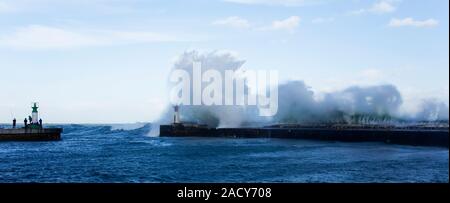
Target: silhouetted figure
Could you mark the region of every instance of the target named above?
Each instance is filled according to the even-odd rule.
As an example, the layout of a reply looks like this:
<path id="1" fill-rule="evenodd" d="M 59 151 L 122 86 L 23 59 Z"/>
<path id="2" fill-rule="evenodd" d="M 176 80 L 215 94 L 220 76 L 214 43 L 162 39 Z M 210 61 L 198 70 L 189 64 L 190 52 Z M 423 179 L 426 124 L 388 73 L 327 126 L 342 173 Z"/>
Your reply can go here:
<path id="1" fill-rule="evenodd" d="M 26 117 L 24 120 L 25 129 L 26 128 L 28 127 L 28 121 Z"/>
<path id="2" fill-rule="evenodd" d="M 27 118 L 29 119 L 29 123 L 32 124 L 32 117 L 30 116 Z"/>
<path id="3" fill-rule="evenodd" d="M 42 123 L 42 119 L 39 119 L 39 124 L 41 129 L 43 127 Z"/>
<path id="4" fill-rule="evenodd" d="M 16 128 L 16 119 L 14 117 L 13 122 L 13 128 Z"/>

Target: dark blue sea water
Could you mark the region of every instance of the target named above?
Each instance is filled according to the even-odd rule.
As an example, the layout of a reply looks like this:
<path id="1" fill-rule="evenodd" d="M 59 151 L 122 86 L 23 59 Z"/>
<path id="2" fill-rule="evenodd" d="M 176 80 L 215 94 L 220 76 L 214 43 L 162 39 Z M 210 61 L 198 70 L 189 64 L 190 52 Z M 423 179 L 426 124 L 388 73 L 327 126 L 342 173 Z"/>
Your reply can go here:
<path id="1" fill-rule="evenodd" d="M 85 125 L 63 125 L 64 133 L 60 142 L 0 142 L 0 182 L 201 182 L 449 182 L 449 149 L 442 148 L 389 145 L 381 143 L 349 143 L 272 139 L 181 138 L 170 138 L 148 137 L 151 125 L 139 126 L 135 129 L 124 126 Z"/>

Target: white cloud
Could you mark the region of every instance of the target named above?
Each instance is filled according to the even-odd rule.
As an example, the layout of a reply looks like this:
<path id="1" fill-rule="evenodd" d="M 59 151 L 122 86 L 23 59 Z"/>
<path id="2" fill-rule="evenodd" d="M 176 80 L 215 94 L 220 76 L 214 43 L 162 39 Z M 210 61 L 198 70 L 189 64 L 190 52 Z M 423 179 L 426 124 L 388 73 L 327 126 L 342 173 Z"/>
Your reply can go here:
<path id="1" fill-rule="evenodd" d="M 379 14 L 392 13 L 396 11 L 396 7 L 395 7 L 394 3 L 398 1 L 394 0 L 382 0 L 375 3 L 369 8 L 364 8 L 356 10 L 350 12 L 351 15 L 359 15 L 369 13 L 375 14 Z"/>
<path id="2" fill-rule="evenodd" d="M 37 25 L 32 25 L 27 27 L 21 28 L 11 35 L 5 36 L 0 37 L 0 45 L 18 48 L 59 48 L 81 46 L 91 45 L 100 43 L 93 38 L 76 33 L 67 31 L 61 29 L 43 26 Z"/>
<path id="3" fill-rule="evenodd" d="M 220 19 L 214 22 L 213 21 L 213 25 L 220 25 L 227 26 L 235 28 L 249 28 L 250 26 L 250 24 L 248 20 L 241 18 L 237 16 L 232 16 L 224 19 Z"/>
<path id="4" fill-rule="evenodd" d="M 127 13 L 134 12 L 138 7 L 137 3 L 140 1 L 111 0 L 0 0 L 0 13 L 5 12 L 33 12 L 37 11 L 41 12 L 44 11 L 48 12 L 74 9 L 77 10 L 82 10 L 84 12 L 109 13 L 115 14 L 116 13 Z"/>
<path id="5" fill-rule="evenodd" d="M 320 18 L 316 18 L 311 21 L 311 22 L 315 24 L 328 23 L 334 22 L 335 19 L 331 17 L 327 18 L 318 17 Z"/>
<path id="6" fill-rule="evenodd" d="M 252 26 L 250 22 L 247 20 L 243 18 L 236 16 L 232 16 L 226 18 L 217 20 L 212 23 L 214 25 L 226 26 L 228 27 L 237 28 L 241 29 L 254 28 L 254 30 L 262 31 L 275 30 L 282 30 L 290 32 L 292 32 L 299 26 L 301 19 L 300 17 L 296 16 L 292 16 L 282 20 L 274 20 L 270 25 L 258 27 Z M 328 19 L 323 19 L 326 20 L 330 20 Z"/>
<path id="7" fill-rule="evenodd" d="M 293 6 L 300 6 L 304 5 L 308 3 L 314 3 L 313 1 L 309 0 L 224 0 L 222 1 L 229 2 L 242 4 L 255 5 L 268 5 L 273 6 L 271 5 L 286 6 L 290 7 Z M 317 3 L 317 2 L 318 1 L 314 2 Z"/>
<path id="8" fill-rule="evenodd" d="M 396 9 L 397 8 L 393 6 L 391 2 L 385 1 L 382 1 L 375 3 L 370 10 L 371 12 L 376 13 L 382 14 L 383 13 L 391 13 L 395 11 Z"/>
<path id="9" fill-rule="evenodd" d="M 221 1 L 227 2 L 240 4 L 249 5 L 255 5 L 274 6 L 297 7 L 302 6 L 318 5 L 322 5 L 335 0 L 223 0 Z"/>
<path id="10" fill-rule="evenodd" d="M 359 10 L 354 10 L 349 12 L 348 14 L 351 15 L 360 15 L 366 13 L 366 9 L 357 9 Z"/>
<path id="11" fill-rule="evenodd" d="M 439 23 L 437 20 L 433 19 L 429 19 L 421 21 L 418 20 L 414 20 L 413 18 L 408 18 L 400 19 L 394 18 L 393 20 L 392 18 L 388 25 L 391 27 L 400 27 L 404 26 L 419 27 L 434 27 L 439 25 Z"/>
<path id="12" fill-rule="evenodd" d="M 11 12 L 15 10 L 14 7 L 9 4 L 8 4 L 5 2 L 0 1 L 0 13 L 4 13 Z"/>
<path id="13" fill-rule="evenodd" d="M 96 30 L 84 31 L 75 31 L 54 27 L 39 25 L 30 25 L 30 26 L 19 28 L 13 33 L 6 35 L 0 36 L 0 46 L 4 46 L 17 49 L 60 49 L 93 46 L 104 46 L 126 44 L 161 42 L 181 41 L 175 37 L 151 32 L 133 31 Z"/>
<path id="14" fill-rule="evenodd" d="M 296 16 L 292 16 L 288 18 L 283 20 L 281 20 L 273 21 L 271 25 L 268 29 L 271 30 L 284 30 L 292 32 L 297 28 L 301 20 L 300 17 Z"/>

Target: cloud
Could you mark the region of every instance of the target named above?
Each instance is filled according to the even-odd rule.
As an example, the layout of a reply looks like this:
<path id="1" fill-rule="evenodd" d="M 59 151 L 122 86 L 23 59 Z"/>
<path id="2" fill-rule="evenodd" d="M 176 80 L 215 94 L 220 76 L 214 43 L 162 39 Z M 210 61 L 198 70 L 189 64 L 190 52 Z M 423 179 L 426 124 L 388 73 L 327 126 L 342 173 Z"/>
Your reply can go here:
<path id="1" fill-rule="evenodd" d="M 396 11 L 396 7 L 395 7 L 394 3 L 398 1 L 395 0 L 382 0 L 375 3 L 369 8 L 366 9 L 364 8 L 356 10 L 350 12 L 351 15 L 359 15 L 369 13 L 375 14 L 379 14 L 392 13 Z"/>
<path id="2" fill-rule="evenodd" d="M 436 20 L 431 18 L 431 19 L 424 20 L 422 21 L 412 19 L 414 18 L 408 17 L 410 18 L 398 19 L 397 18 L 391 19 L 391 20 L 388 25 L 391 27 L 405 27 L 403 26 L 417 27 L 421 28 L 422 27 L 435 27 L 439 25 L 439 22 Z"/>
<path id="3" fill-rule="evenodd" d="M 366 13 L 366 9 L 357 9 L 359 10 L 354 10 L 349 12 L 349 15 L 360 15 Z"/>
<path id="4" fill-rule="evenodd" d="M 177 38 L 172 36 L 152 32 L 134 31 L 100 30 L 75 31 L 54 27 L 39 25 L 31 25 L 29 26 L 20 28 L 11 34 L 0 36 L 0 46 L 3 46 L 18 49 L 61 49 L 82 47 L 91 46 L 104 46 L 141 43 L 164 42 L 182 41 Z"/>
<path id="5" fill-rule="evenodd" d="M 100 43 L 91 37 L 57 28 L 49 27 L 38 25 L 32 25 L 27 27 L 17 29 L 16 32 L 10 35 L 0 37 L 0 45 L 12 47 L 17 48 L 21 48 L 25 49 L 36 48 L 40 49 L 43 48 L 58 48 L 73 47 L 91 45 Z"/>
<path id="6" fill-rule="evenodd" d="M 253 25 L 246 19 L 236 16 L 233 16 L 217 20 L 212 23 L 214 25 L 225 26 L 234 28 L 243 29 L 254 28 L 253 30 L 259 31 L 282 30 L 290 32 L 293 32 L 298 26 L 301 20 L 301 18 L 297 16 L 292 16 L 282 20 L 274 20 L 271 24 L 264 26 L 259 27 L 255 26 L 251 26 Z M 328 19 L 322 19 L 325 20 L 330 20 Z"/>
<path id="7" fill-rule="evenodd" d="M 128 1 L 122 0 L 63 0 L 65 1 L 57 0 L 0 0 L 0 13 L 5 12 L 23 13 L 24 12 L 30 13 L 31 12 L 46 12 L 59 11 L 64 10 L 69 11 L 73 9 L 76 10 L 83 10 L 83 12 L 110 13 L 108 14 L 126 13 L 135 12 L 138 7 L 139 0 Z"/>
<path id="8" fill-rule="evenodd" d="M 279 6 L 285 6 L 289 7 L 302 6 L 308 4 L 318 3 L 318 1 L 304 0 L 224 0 L 222 1 L 228 2 L 241 4 L 254 5 L 260 5 Z"/>
<path id="9" fill-rule="evenodd" d="M 301 20 L 301 18 L 297 16 L 292 16 L 288 18 L 283 20 L 279 20 L 273 21 L 270 27 L 267 28 L 270 30 L 285 30 L 291 32 L 293 32 L 298 26 Z"/>
<path id="10" fill-rule="evenodd" d="M 15 8 L 9 4 L 8 4 L 5 2 L 0 1 L 0 13 L 4 13 L 11 12 L 15 10 Z"/>
<path id="11" fill-rule="evenodd" d="M 243 29 L 244 28 L 249 28 L 250 26 L 250 24 L 248 20 L 241 18 L 237 16 L 232 16 L 224 19 L 220 19 L 216 21 L 213 22 L 213 25 L 219 25 L 226 26 L 230 27 Z"/>
<path id="12" fill-rule="evenodd" d="M 254 30 L 264 31 L 273 30 L 283 30 L 287 31 L 292 32 L 297 28 L 301 20 L 301 18 L 297 16 L 292 16 L 282 20 L 274 20 L 270 25 L 258 27 L 254 27 L 255 28 Z M 253 27 L 249 21 L 246 19 L 236 16 L 233 16 L 217 20 L 212 23 L 213 25 L 217 25 L 230 27 L 234 28 L 245 29 Z"/>
<path id="13" fill-rule="evenodd" d="M 327 18 L 318 17 L 320 18 L 316 18 L 311 21 L 311 22 L 315 24 L 330 23 L 334 21 L 335 19 L 331 17 Z"/>
<path id="14" fill-rule="evenodd" d="M 395 11 L 396 9 L 397 8 L 393 6 L 391 2 L 385 1 L 382 1 L 375 3 L 370 10 L 371 12 L 376 13 L 382 14 L 383 13 L 391 13 Z"/>

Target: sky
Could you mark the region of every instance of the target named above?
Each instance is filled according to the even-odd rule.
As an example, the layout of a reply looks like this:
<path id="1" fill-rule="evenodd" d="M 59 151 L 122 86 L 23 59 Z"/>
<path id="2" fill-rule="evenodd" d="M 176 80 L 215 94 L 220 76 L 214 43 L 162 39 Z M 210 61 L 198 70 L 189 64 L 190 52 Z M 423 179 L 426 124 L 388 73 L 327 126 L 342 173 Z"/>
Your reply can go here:
<path id="1" fill-rule="evenodd" d="M 119 123 L 150 122 L 158 118 L 167 103 L 167 80 L 175 58 L 187 50 L 199 50 L 203 51 L 226 50 L 232 51 L 245 61 L 244 67 L 250 69 L 279 70 L 280 81 L 303 80 L 318 94 L 341 89 L 354 85 L 366 85 L 393 84 L 399 89 L 406 104 L 411 106 L 426 98 L 434 98 L 449 103 L 449 1 L 443 0 L 210 0 L 0 0 L 0 123 L 9 123 L 12 117 L 23 118 L 30 114 L 32 101 L 39 101 L 41 115 L 45 122 L 60 123 Z"/>

